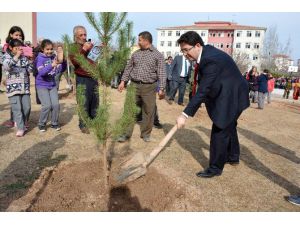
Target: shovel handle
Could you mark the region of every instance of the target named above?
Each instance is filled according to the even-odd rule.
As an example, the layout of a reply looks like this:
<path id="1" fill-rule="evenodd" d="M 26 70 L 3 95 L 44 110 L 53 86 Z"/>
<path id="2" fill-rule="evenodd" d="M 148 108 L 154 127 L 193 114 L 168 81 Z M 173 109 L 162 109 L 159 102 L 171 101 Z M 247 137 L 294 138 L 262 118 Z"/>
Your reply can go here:
<path id="1" fill-rule="evenodd" d="M 173 127 L 161 141 L 157 147 L 152 151 L 144 163 L 143 166 L 146 167 L 151 163 L 162 150 L 164 147 L 175 133 L 176 132 L 178 128 L 177 129 L 177 124 L 173 126 Z"/>

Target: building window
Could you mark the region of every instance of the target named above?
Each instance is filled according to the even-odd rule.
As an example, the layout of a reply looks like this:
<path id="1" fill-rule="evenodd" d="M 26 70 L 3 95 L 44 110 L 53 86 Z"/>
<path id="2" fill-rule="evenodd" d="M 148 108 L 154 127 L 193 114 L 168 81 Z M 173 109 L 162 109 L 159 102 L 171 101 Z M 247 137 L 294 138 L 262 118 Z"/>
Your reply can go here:
<path id="1" fill-rule="evenodd" d="M 168 36 L 172 36 L 172 31 L 168 31 Z"/>
<path id="2" fill-rule="evenodd" d="M 237 31 L 237 37 L 241 37 L 242 35 L 242 31 Z"/>
<path id="3" fill-rule="evenodd" d="M 176 36 L 180 36 L 180 31 L 176 31 Z"/>
<path id="4" fill-rule="evenodd" d="M 175 56 L 180 54 L 179 53 L 179 52 L 175 52 Z"/>
<path id="5" fill-rule="evenodd" d="M 259 49 L 259 43 L 254 43 L 254 49 Z"/>
<path id="6" fill-rule="evenodd" d="M 247 31 L 247 37 L 251 37 L 252 36 L 252 32 L 251 31 Z"/>
<path id="7" fill-rule="evenodd" d="M 219 42 L 218 44 L 217 42 L 216 47 L 219 48 L 220 46 Z"/>
<path id="8" fill-rule="evenodd" d="M 164 41 L 161 41 L 160 44 L 161 47 L 165 46 L 164 45 Z"/>
<path id="9" fill-rule="evenodd" d="M 234 35 L 234 33 L 231 33 L 231 37 L 235 36 Z"/>
<path id="10" fill-rule="evenodd" d="M 260 31 L 256 31 L 255 33 L 255 37 L 260 37 Z"/>
<path id="11" fill-rule="evenodd" d="M 165 36 L 165 31 L 161 31 L 161 36 Z"/>
<path id="12" fill-rule="evenodd" d="M 258 56 L 257 55 L 253 55 L 253 59 L 254 61 L 258 59 Z"/>
<path id="13" fill-rule="evenodd" d="M 175 43 L 176 48 L 177 47 L 179 47 L 179 45 L 177 41 Z"/>
<path id="14" fill-rule="evenodd" d="M 227 48 L 231 48 L 232 47 L 231 44 L 227 44 L 226 47 Z"/>
<path id="15" fill-rule="evenodd" d="M 171 51 L 167 51 L 167 53 L 166 51 L 167 57 L 171 56 Z"/>
<path id="16" fill-rule="evenodd" d="M 217 35 L 214 33 L 211 35 L 214 37 Z"/>
<path id="17" fill-rule="evenodd" d="M 245 46 L 246 49 L 250 49 L 251 47 L 250 43 L 246 43 Z"/>
<path id="18" fill-rule="evenodd" d="M 241 48 L 241 43 L 236 43 L 236 48 Z"/>
<path id="19" fill-rule="evenodd" d="M 223 48 L 223 43 L 221 43 L 220 46 L 220 48 Z"/>
<path id="20" fill-rule="evenodd" d="M 168 47 L 172 47 L 172 41 L 168 41 Z"/>
<path id="21" fill-rule="evenodd" d="M 221 33 L 218 33 L 218 37 L 221 37 Z"/>
<path id="22" fill-rule="evenodd" d="M 201 37 L 205 37 L 206 34 L 203 30 L 201 33 Z"/>

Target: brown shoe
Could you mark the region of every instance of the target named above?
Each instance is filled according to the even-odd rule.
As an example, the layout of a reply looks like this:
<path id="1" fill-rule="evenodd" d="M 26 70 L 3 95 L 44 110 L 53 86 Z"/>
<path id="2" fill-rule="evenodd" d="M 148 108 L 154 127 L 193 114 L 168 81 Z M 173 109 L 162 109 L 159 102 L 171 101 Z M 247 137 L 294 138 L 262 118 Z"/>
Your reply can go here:
<path id="1" fill-rule="evenodd" d="M 81 127 L 81 132 L 86 134 L 90 134 L 90 132 L 88 128 L 84 127 L 82 129 Z"/>
<path id="2" fill-rule="evenodd" d="M 172 105 L 174 100 L 171 100 L 166 98 L 167 103 L 170 105 Z"/>

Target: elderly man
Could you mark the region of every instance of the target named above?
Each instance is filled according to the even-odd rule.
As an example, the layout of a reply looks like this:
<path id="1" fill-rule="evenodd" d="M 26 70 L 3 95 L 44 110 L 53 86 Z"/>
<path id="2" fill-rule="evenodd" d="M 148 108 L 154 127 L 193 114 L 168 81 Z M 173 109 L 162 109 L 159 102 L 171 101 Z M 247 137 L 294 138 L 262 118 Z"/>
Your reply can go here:
<path id="1" fill-rule="evenodd" d="M 96 115 L 99 102 L 98 81 L 92 78 L 91 74 L 84 70 L 81 66 L 75 59 L 75 55 L 70 55 L 70 59 L 74 67 L 74 72 L 76 75 L 76 87 L 79 85 L 83 85 L 85 88 L 85 110 L 90 118 L 93 119 Z M 87 33 L 85 27 L 81 26 L 75 26 L 73 29 L 74 40 L 74 44 L 78 46 L 79 51 L 80 55 L 81 53 L 92 65 L 94 62 L 86 57 L 93 46 L 92 43 L 88 42 L 86 38 L 87 38 Z M 81 118 L 79 118 L 79 127 L 83 133 L 89 134 L 88 128 L 85 125 Z"/>
<path id="2" fill-rule="evenodd" d="M 134 52 L 131 58 L 126 67 L 119 86 L 118 89 L 121 93 L 125 86 L 125 82 L 130 80 L 136 87 L 136 99 L 142 109 L 142 114 L 141 133 L 140 137 L 146 142 L 150 142 L 150 136 L 152 129 L 154 121 L 155 110 L 156 102 L 156 96 L 157 88 L 159 88 L 158 95 L 163 99 L 166 80 L 166 76 L 164 59 L 162 54 L 152 45 L 152 35 L 148 31 L 144 31 L 139 34 L 138 38 L 138 42 L 140 49 Z M 118 139 L 119 142 L 124 142 L 129 139 L 132 135 L 133 131 L 133 126 L 129 128 L 127 133 Z"/>

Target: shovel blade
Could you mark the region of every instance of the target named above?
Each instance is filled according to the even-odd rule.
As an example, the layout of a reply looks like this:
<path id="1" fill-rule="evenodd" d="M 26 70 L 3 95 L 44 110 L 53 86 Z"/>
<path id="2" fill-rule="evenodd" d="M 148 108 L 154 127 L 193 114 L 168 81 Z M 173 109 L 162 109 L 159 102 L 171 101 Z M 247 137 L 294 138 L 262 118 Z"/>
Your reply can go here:
<path id="1" fill-rule="evenodd" d="M 132 168 L 136 168 L 140 166 L 145 162 L 146 162 L 146 158 L 143 153 L 139 152 L 132 155 L 126 160 L 121 164 L 121 170 L 126 170 Z"/>
<path id="2" fill-rule="evenodd" d="M 124 170 L 119 174 L 117 175 L 116 180 L 120 183 L 124 184 L 137 179 L 142 176 L 146 174 L 147 170 L 146 168 L 141 165 L 137 167 L 133 167 L 126 169 L 128 170 Z"/>

